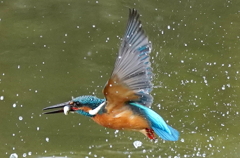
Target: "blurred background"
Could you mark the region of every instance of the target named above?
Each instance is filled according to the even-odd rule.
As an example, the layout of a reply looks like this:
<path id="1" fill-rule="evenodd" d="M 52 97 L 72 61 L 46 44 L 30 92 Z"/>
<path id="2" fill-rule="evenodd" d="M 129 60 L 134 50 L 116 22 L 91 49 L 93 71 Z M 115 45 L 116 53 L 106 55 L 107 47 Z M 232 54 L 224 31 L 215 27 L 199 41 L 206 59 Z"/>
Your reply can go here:
<path id="1" fill-rule="evenodd" d="M 234 158 L 240 156 L 240 131 L 239 127 L 240 99 L 239 95 L 240 91 L 240 16 L 239 1 L 227 0 L 204 0 L 200 1 L 192 0 L 158 0 L 146 1 L 122 0 L 118 1 L 86 0 L 57 0 L 53 1 L 45 0 L 38 1 L 26 0 L 0 0 L 0 108 L 0 157 L 13 158 L 48 158 L 52 157 L 63 158 L 106 158 L 110 157 L 121 158 L 159 157 L 164 158 L 193 157 L 202 157 L 215 158 L 230 157 Z M 141 15 L 143 27 L 153 44 L 153 50 L 151 54 L 152 67 L 155 74 L 153 95 L 155 100 L 152 108 L 162 116 L 168 123 L 181 132 L 180 140 L 176 142 L 167 142 L 159 139 L 157 143 L 152 142 L 141 133 L 125 131 L 118 131 L 101 127 L 88 118 L 77 114 L 65 116 L 61 114 L 55 115 L 42 115 L 42 108 L 58 103 L 64 102 L 81 95 L 95 95 L 103 99 L 102 90 L 112 71 L 121 38 L 124 34 L 128 17 L 128 8 L 136 8 Z M 133 146 L 137 141 L 140 146 Z"/>

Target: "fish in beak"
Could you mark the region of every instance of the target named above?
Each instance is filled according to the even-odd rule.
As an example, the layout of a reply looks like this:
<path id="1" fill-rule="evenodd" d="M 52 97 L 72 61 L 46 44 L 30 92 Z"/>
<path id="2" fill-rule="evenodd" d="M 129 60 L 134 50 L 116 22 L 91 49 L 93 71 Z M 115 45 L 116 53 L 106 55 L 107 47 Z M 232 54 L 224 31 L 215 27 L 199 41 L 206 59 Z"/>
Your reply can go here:
<path id="1" fill-rule="evenodd" d="M 57 110 L 46 112 L 42 113 L 44 114 L 50 114 L 61 113 L 65 113 L 63 114 L 67 115 L 70 113 L 68 112 L 73 112 L 77 110 L 78 108 L 73 106 L 73 102 L 69 101 L 70 102 L 66 102 L 54 105 L 44 108 L 42 109 L 44 110 L 55 109 L 59 109 Z"/>

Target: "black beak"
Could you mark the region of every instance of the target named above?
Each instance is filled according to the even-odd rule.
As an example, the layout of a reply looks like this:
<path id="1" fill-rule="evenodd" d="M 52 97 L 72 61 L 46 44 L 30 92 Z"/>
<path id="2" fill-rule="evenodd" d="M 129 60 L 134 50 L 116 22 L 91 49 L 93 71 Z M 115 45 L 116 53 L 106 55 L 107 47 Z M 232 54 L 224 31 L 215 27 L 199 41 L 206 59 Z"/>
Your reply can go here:
<path id="1" fill-rule="evenodd" d="M 60 108 L 60 109 L 52 111 L 42 113 L 45 114 L 49 114 L 62 113 L 64 112 L 63 108 L 66 106 L 69 106 L 70 107 L 70 111 L 75 111 L 73 110 L 71 104 L 72 106 L 72 102 L 66 102 L 62 103 L 51 106 L 44 108 L 43 109 L 43 110 L 47 110 L 52 109 Z"/>

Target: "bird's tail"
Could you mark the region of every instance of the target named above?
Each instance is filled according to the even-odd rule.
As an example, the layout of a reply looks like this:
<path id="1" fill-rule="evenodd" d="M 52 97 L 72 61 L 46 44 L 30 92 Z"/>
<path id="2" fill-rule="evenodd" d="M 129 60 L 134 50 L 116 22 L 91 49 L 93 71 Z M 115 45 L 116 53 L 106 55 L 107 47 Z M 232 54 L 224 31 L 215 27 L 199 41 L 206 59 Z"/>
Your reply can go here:
<path id="1" fill-rule="evenodd" d="M 165 140 L 172 141 L 177 141 L 179 137 L 179 132 L 175 129 L 170 126 L 165 122 L 163 118 L 154 111 L 150 109 L 148 109 L 146 113 L 146 110 L 145 113 L 149 114 L 146 116 L 151 125 L 151 127 L 158 136 Z"/>
<path id="2" fill-rule="evenodd" d="M 167 126 L 170 131 L 170 133 L 166 132 L 166 131 L 156 127 L 152 126 L 152 128 L 156 134 L 162 138 L 164 140 L 173 141 L 177 141 L 179 137 L 179 132 L 175 129 L 168 125 Z"/>
<path id="3" fill-rule="evenodd" d="M 157 135 L 161 137 L 162 139 L 170 141 L 177 141 L 179 137 L 179 132 L 175 129 L 168 125 L 161 116 L 151 109 L 137 103 L 130 103 L 130 104 L 140 108 L 142 112 L 145 116 L 149 123 L 151 127 Z"/>

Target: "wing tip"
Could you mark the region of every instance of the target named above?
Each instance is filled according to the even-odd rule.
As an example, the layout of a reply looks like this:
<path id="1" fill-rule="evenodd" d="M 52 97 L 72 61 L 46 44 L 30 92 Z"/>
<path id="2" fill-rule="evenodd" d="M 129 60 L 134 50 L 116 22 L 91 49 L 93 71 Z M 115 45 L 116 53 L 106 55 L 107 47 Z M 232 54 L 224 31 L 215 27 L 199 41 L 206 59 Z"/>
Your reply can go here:
<path id="1" fill-rule="evenodd" d="M 139 14 L 137 10 L 138 9 L 133 8 L 129 8 L 129 15 L 135 15 L 136 17 L 137 13 L 139 16 Z"/>

